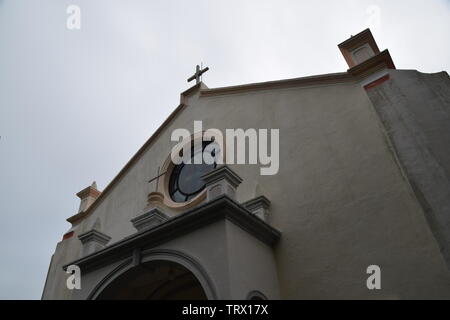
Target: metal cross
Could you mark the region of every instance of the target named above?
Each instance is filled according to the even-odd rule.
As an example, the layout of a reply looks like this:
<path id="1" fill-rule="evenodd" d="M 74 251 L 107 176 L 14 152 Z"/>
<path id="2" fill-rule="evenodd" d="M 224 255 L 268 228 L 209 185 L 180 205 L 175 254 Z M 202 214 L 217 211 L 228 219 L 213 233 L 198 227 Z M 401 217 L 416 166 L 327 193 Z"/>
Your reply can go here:
<path id="1" fill-rule="evenodd" d="M 157 176 L 149 180 L 148 183 L 153 182 L 155 179 L 156 181 L 156 185 L 155 192 L 159 191 L 158 190 L 159 180 L 160 177 L 164 175 L 167 171 L 162 173 L 160 173 L 160 167 L 158 167 L 157 172 Z"/>
<path id="2" fill-rule="evenodd" d="M 209 69 L 209 67 L 207 67 L 203 69 L 201 69 L 199 65 L 197 65 L 195 74 L 191 76 L 191 77 L 187 79 L 187 82 L 189 82 L 195 79 L 197 84 L 201 81 L 201 77 L 203 73 L 207 72 Z"/>

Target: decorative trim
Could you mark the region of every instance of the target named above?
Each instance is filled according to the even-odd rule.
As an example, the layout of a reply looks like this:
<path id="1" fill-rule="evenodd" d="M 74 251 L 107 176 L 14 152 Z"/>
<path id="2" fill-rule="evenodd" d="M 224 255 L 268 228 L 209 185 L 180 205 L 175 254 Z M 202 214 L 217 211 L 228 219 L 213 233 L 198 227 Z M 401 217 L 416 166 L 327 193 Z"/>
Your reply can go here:
<path id="1" fill-rule="evenodd" d="M 244 206 L 250 211 L 257 216 L 265 221 L 268 219 L 269 212 L 270 202 L 265 196 L 261 195 L 242 204 Z"/>
<path id="2" fill-rule="evenodd" d="M 371 32 L 368 28 L 361 32 L 356 35 L 351 37 L 338 45 L 338 47 L 340 50 L 350 68 L 354 67 L 356 65 L 353 57 L 352 52 L 359 47 L 363 46 L 364 44 L 368 44 L 372 49 L 374 54 L 376 55 L 380 53 L 378 46 L 375 41 Z"/>
<path id="3" fill-rule="evenodd" d="M 183 104 L 187 104 L 187 99 L 188 97 L 193 95 L 194 93 L 203 89 L 208 89 L 208 88 L 203 82 L 199 82 L 199 83 L 195 85 L 181 93 L 180 98 L 180 103 Z"/>
<path id="4" fill-rule="evenodd" d="M 340 48 L 347 49 L 351 50 L 356 48 L 362 43 L 367 43 L 371 44 L 372 47 L 373 45 L 374 52 L 376 51 L 380 52 L 371 32 L 369 28 L 366 28 L 366 29 L 342 42 L 337 46 Z"/>
<path id="5" fill-rule="evenodd" d="M 76 194 L 80 199 L 84 199 L 88 197 L 90 197 L 97 198 L 101 193 L 100 191 L 91 186 L 89 186 L 87 187 Z"/>
<path id="6" fill-rule="evenodd" d="M 388 73 L 380 78 L 364 86 L 364 89 L 367 90 L 374 87 L 379 85 L 384 82 L 389 80 L 390 79 L 390 75 Z"/>
<path id="7" fill-rule="evenodd" d="M 270 207 L 270 200 L 266 197 L 263 195 L 257 197 L 247 201 L 241 204 L 249 210 L 252 211 L 256 209 L 262 208 L 267 209 Z"/>
<path id="8" fill-rule="evenodd" d="M 235 200 L 236 196 L 236 190 L 238 186 L 243 180 L 232 170 L 226 165 L 223 165 L 208 173 L 203 175 L 202 178 L 206 183 L 207 201 L 210 201 L 214 199 L 223 195 L 228 195 L 231 199 Z"/>
<path id="9" fill-rule="evenodd" d="M 156 205 L 160 205 L 163 204 L 164 200 L 164 195 L 160 192 L 150 192 L 147 197 L 147 207 L 151 207 Z"/>
<path id="10" fill-rule="evenodd" d="M 232 170 L 227 166 L 226 165 L 222 165 L 214 170 L 202 176 L 202 178 L 206 183 L 207 186 L 215 183 L 221 180 L 225 180 L 229 183 L 235 188 L 241 183 L 242 183 L 242 178 L 239 176 Z"/>
<path id="11" fill-rule="evenodd" d="M 127 256 L 131 256 L 133 248 L 151 245 L 156 246 L 182 236 L 219 220 L 227 219 L 252 235 L 256 238 L 270 246 L 275 245 L 281 236 L 281 232 L 272 227 L 250 212 L 244 207 L 227 196 L 222 196 L 207 203 L 192 209 L 161 224 L 149 230 L 135 234 L 84 257 L 63 266 L 64 270 L 71 264 L 77 264 L 85 273 L 88 269 L 110 263 L 121 257 Z"/>
<path id="12" fill-rule="evenodd" d="M 104 246 L 110 241 L 111 237 L 97 230 L 93 229 L 91 230 L 86 232 L 79 235 L 78 237 L 80 241 L 81 241 L 83 245 L 89 242 L 96 242 L 101 244 Z"/>
<path id="13" fill-rule="evenodd" d="M 390 69 L 395 69 L 395 66 L 388 50 L 385 50 L 380 53 L 353 67 L 348 70 L 348 73 L 357 78 L 360 79 L 374 73 L 375 72 L 385 68 Z"/>
<path id="14" fill-rule="evenodd" d="M 243 93 L 241 92 L 257 91 L 273 89 L 277 89 L 299 87 L 303 87 L 317 85 L 323 85 L 341 83 L 354 82 L 354 78 L 346 72 L 342 73 L 336 73 L 303 77 L 290 79 L 247 84 L 234 86 L 223 87 L 201 90 L 200 97 L 216 96 L 221 95 Z"/>
<path id="15" fill-rule="evenodd" d="M 67 233 L 63 235 L 63 239 L 61 240 L 65 240 L 70 238 L 74 235 L 74 231 L 71 231 L 67 232 Z"/>
<path id="16" fill-rule="evenodd" d="M 130 220 L 131 222 L 138 232 L 141 232 L 147 230 L 167 221 L 169 219 L 167 215 L 159 208 L 155 207 L 141 215 Z"/>

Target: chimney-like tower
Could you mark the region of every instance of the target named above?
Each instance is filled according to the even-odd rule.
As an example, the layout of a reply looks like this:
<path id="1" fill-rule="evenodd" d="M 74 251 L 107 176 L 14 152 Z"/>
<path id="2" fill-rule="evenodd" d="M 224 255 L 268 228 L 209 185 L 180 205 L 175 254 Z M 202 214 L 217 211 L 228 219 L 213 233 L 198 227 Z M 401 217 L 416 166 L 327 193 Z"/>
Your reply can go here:
<path id="1" fill-rule="evenodd" d="M 380 51 L 377 44 L 369 28 L 355 35 L 351 37 L 338 45 L 339 48 L 349 67 L 350 68 L 346 71 L 360 81 L 361 85 L 367 88 L 389 79 L 389 69 L 395 69 L 395 66 L 388 50 Z"/>
<path id="2" fill-rule="evenodd" d="M 338 46 L 348 65 L 351 71 L 352 67 L 353 68 L 377 57 L 381 57 L 387 68 L 391 69 L 395 69 L 394 64 L 389 54 L 388 50 L 380 51 L 376 42 L 369 28 L 357 34 L 357 35 L 351 37 L 338 45 Z"/>
<path id="3" fill-rule="evenodd" d="M 77 195 L 80 199 L 81 200 L 79 209 L 78 213 L 86 211 L 90 206 L 98 197 L 101 193 L 97 188 L 96 182 L 94 181 L 91 186 L 89 186 L 77 193 Z"/>

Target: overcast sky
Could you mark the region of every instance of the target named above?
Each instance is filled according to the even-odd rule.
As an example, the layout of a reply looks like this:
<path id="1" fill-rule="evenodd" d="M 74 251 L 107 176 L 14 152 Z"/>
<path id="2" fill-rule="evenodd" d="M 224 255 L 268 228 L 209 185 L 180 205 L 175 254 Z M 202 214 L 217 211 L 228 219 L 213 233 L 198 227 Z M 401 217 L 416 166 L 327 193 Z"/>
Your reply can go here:
<path id="1" fill-rule="evenodd" d="M 345 71 L 347 66 L 336 45 L 351 36 L 370 26 L 381 50 L 388 48 L 398 69 L 416 69 L 423 72 L 437 72 L 450 69 L 450 0 L 365 1 L 270 1 L 228 0 L 224 1 L 54 0 L 0 0 L 0 299 L 40 299 L 50 259 L 57 243 L 71 225 L 64 220 L 77 212 L 79 201 L 75 194 L 95 179 L 101 191 L 178 104 L 180 93 L 190 86 L 186 81 L 200 62 L 211 68 L 203 80 L 210 87 L 216 87 Z M 81 30 L 70 30 L 66 28 L 67 8 L 72 3 L 81 8 Z"/>

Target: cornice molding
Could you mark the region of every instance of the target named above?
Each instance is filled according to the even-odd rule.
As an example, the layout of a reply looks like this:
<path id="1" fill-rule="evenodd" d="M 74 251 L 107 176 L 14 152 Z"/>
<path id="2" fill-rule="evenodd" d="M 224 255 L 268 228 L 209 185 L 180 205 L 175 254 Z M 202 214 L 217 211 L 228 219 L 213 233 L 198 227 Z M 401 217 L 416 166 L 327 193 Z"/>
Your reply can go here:
<path id="1" fill-rule="evenodd" d="M 96 189 L 91 186 L 89 186 L 87 187 L 76 194 L 80 199 L 83 199 L 89 197 L 97 198 L 101 193 L 100 191 Z"/>
<path id="2" fill-rule="evenodd" d="M 351 75 L 356 79 L 360 79 L 368 76 L 382 69 L 396 69 L 396 68 L 388 50 L 387 49 L 361 63 L 349 69 L 348 72 Z"/>
<path id="3" fill-rule="evenodd" d="M 266 209 L 270 207 L 270 200 L 266 197 L 263 195 L 257 197 L 247 201 L 241 204 L 249 210 L 252 211 L 255 209 L 262 208 Z"/>
<path id="4" fill-rule="evenodd" d="M 337 45 L 341 49 L 346 49 L 351 50 L 357 48 L 362 42 L 366 41 L 373 48 L 375 53 L 379 53 L 380 51 L 375 41 L 369 28 L 368 28 L 353 36 L 352 36 L 346 40 Z"/>
<path id="5" fill-rule="evenodd" d="M 162 210 L 162 209 L 158 207 L 154 207 L 142 214 L 130 220 L 137 232 L 142 232 L 146 230 L 156 226 L 168 220 L 169 218 Z"/>
<path id="6" fill-rule="evenodd" d="M 219 167 L 208 173 L 204 174 L 201 178 L 205 181 L 206 185 L 207 185 L 213 184 L 223 179 L 227 180 L 231 185 L 235 188 L 243 181 L 241 177 L 227 166 L 223 165 Z"/>
<path id="7" fill-rule="evenodd" d="M 252 235 L 256 238 L 270 246 L 275 245 L 281 236 L 281 232 L 266 223 L 257 217 L 244 207 L 227 196 L 222 196 L 212 201 L 190 210 L 163 223 L 149 230 L 134 234 L 100 250 L 80 259 L 74 261 L 63 266 L 64 271 L 70 265 L 78 265 L 85 272 L 90 269 L 117 261 L 132 256 L 135 248 L 153 247 L 189 233 L 219 220 L 227 219 Z"/>
<path id="8" fill-rule="evenodd" d="M 83 244 L 90 242 L 96 242 L 105 245 L 108 243 L 111 238 L 107 235 L 95 229 L 93 229 L 79 235 L 78 238 L 81 242 Z"/>

